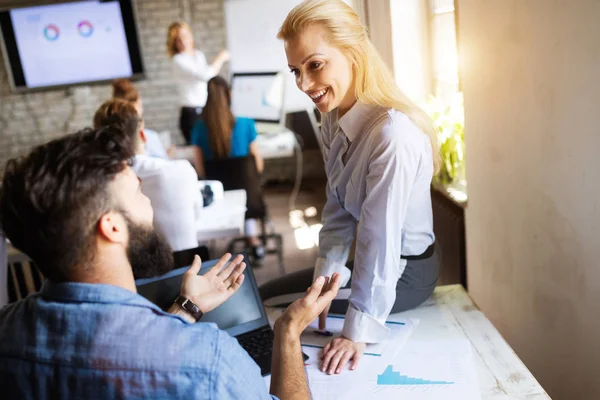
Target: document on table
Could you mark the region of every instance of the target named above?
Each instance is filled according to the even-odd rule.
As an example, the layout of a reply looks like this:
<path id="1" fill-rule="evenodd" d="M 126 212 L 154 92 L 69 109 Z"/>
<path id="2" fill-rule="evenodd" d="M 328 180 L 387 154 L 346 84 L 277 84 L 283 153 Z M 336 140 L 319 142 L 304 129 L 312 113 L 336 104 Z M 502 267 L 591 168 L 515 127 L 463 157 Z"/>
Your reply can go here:
<path id="1" fill-rule="evenodd" d="M 387 321 L 386 325 L 390 330 L 387 338 L 383 342 L 374 344 L 367 344 L 365 351 L 365 355 L 375 356 L 388 358 L 393 357 L 404 345 L 420 321 L 417 319 L 410 319 L 406 319 L 397 321 Z M 318 319 L 312 322 L 306 330 L 301 334 L 301 342 L 303 346 L 319 348 L 323 348 L 335 337 L 341 336 L 344 320 L 344 316 L 328 315 L 326 324 L 326 328 L 328 332 L 332 333 L 332 336 L 325 336 L 315 333 L 318 328 Z"/>
<path id="2" fill-rule="evenodd" d="M 310 357 L 306 364 L 306 371 L 312 396 L 315 400 L 354 399 L 451 400 L 480 400 L 481 398 L 470 342 L 466 340 L 458 340 L 428 342 L 413 341 L 395 356 L 394 360 L 386 360 L 379 357 L 363 357 L 355 371 L 344 370 L 340 375 L 329 375 L 319 370 L 319 348 L 303 347 L 303 351 Z"/>

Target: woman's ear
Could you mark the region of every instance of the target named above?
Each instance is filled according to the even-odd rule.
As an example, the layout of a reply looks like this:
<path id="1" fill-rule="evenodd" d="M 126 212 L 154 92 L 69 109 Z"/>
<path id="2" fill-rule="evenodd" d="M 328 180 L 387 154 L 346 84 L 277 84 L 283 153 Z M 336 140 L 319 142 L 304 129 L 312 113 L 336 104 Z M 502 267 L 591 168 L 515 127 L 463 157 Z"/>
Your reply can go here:
<path id="1" fill-rule="evenodd" d="M 145 145 L 147 142 L 147 136 L 146 136 L 143 128 L 141 128 L 139 134 L 140 139 Z"/>

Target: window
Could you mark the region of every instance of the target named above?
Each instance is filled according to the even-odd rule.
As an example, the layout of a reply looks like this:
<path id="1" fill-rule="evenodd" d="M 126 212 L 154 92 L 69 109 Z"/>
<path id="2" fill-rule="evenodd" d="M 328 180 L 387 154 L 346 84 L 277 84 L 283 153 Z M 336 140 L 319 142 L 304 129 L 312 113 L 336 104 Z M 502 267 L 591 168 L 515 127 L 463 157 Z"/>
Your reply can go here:
<path id="1" fill-rule="evenodd" d="M 436 97 L 445 102 L 450 102 L 459 89 L 458 59 L 456 25 L 455 0 L 430 0 L 430 35 L 432 66 L 432 84 Z"/>

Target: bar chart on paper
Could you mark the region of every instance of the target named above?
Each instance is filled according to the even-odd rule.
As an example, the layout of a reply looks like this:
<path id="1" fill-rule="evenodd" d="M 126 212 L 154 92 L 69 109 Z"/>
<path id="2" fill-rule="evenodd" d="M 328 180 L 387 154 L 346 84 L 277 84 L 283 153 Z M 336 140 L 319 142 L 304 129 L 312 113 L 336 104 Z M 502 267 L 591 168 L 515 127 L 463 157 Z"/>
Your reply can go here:
<path id="1" fill-rule="evenodd" d="M 387 366 L 386 370 L 382 374 L 377 376 L 377 385 L 406 385 L 404 386 L 413 385 L 447 385 L 452 384 L 455 382 L 429 380 L 402 375 L 398 372 L 394 372 L 392 364 Z"/>
<path id="2" fill-rule="evenodd" d="M 391 399 L 448 400 L 452 399 L 469 400 L 476 400 L 480 399 L 478 383 L 471 351 L 471 347 L 469 341 L 455 341 L 451 342 L 441 342 L 434 345 L 430 343 L 424 344 L 413 343 L 398 354 L 394 363 L 382 366 L 380 372 L 374 377 L 369 379 L 369 383 L 363 392 L 363 396 L 376 399 Z"/>
<path id="3" fill-rule="evenodd" d="M 313 365 L 307 366 L 307 373 L 313 397 L 318 400 L 349 399 L 455 400 L 477 400 L 481 398 L 469 341 L 441 341 L 432 343 L 409 342 L 392 360 L 381 360 L 377 357 L 363 357 L 357 371 L 346 371 L 339 375 L 328 375 L 320 371 Z M 310 355 L 312 360 L 317 360 L 317 349 L 303 348 L 306 353 Z"/>

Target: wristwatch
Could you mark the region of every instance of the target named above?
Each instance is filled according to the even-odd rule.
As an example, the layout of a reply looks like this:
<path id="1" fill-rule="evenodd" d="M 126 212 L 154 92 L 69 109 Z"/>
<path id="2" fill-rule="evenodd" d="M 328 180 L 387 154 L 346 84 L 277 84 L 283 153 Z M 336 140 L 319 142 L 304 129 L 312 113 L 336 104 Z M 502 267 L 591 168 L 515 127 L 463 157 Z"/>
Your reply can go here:
<path id="1" fill-rule="evenodd" d="M 196 304 L 187 298 L 181 295 L 180 295 L 175 299 L 174 303 L 179 305 L 193 317 L 197 321 L 199 321 L 203 315 L 203 313 Z"/>

